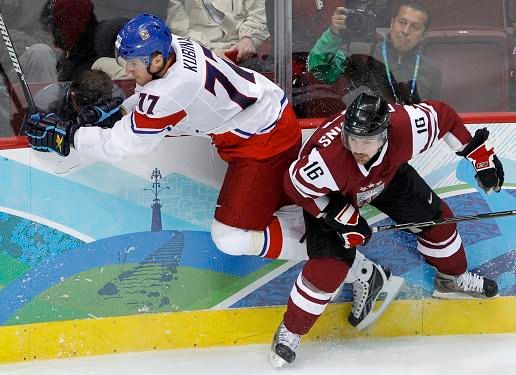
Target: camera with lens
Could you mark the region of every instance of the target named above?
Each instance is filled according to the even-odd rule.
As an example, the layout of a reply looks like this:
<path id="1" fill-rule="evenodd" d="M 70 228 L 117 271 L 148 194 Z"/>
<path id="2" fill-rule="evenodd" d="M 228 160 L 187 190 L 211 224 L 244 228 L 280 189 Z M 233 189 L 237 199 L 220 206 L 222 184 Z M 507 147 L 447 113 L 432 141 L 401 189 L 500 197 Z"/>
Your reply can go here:
<path id="1" fill-rule="evenodd" d="M 346 15 L 346 28 L 350 34 L 353 41 L 364 42 L 373 42 L 377 25 L 376 1 L 374 0 L 359 0 L 352 2 L 348 1 L 345 3 L 356 3 L 354 7 L 347 8 Z"/>

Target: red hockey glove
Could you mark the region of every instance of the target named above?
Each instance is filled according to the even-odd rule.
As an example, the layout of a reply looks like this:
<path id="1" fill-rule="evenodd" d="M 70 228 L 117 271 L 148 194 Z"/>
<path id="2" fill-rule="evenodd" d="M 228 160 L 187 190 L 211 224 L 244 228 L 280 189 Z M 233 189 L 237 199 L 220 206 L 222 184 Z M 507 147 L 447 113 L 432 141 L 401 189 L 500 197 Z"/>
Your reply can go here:
<path id="1" fill-rule="evenodd" d="M 365 245 L 369 240 L 372 234 L 372 232 L 367 222 L 351 204 L 344 202 L 339 202 L 339 203 L 332 201 L 324 211 L 325 215 L 324 218 L 326 223 L 338 232 L 342 238 L 345 247 L 348 248 Z"/>
<path id="2" fill-rule="evenodd" d="M 475 177 L 480 188 L 481 188 L 487 193 L 492 191 L 499 192 L 504 181 L 504 173 L 502 164 L 495 154 L 494 149 L 487 141 L 489 133 L 489 131 L 485 128 L 477 130 L 471 142 L 461 151 L 456 153 L 457 155 L 462 156 L 471 162 L 476 172 Z"/>
<path id="3" fill-rule="evenodd" d="M 356 231 L 352 231 L 344 233 L 340 233 L 341 236 L 344 242 L 344 245 L 346 249 L 353 248 L 359 246 L 365 246 L 369 240 L 371 235 L 371 231 L 366 221 L 361 216 L 360 218 L 361 222 L 357 225 Z"/>

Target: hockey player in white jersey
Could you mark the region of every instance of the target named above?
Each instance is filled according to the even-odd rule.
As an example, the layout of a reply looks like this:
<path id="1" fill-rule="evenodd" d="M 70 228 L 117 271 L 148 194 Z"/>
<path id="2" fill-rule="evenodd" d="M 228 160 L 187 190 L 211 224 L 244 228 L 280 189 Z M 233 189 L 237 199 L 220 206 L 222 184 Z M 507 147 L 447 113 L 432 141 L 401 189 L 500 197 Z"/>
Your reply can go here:
<path id="1" fill-rule="evenodd" d="M 281 246 L 287 239 L 279 218 L 273 212 L 289 202 L 282 188 L 282 178 L 290 163 L 296 158 L 301 142 L 300 126 L 284 92 L 272 82 L 260 74 L 237 66 L 217 56 L 206 48 L 188 39 L 173 35 L 162 20 L 152 14 L 140 14 L 128 22 L 118 33 L 115 49 L 118 61 L 136 81 L 135 94 L 124 101 L 123 106 L 127 114 L 111 128 L 88 126 L 59 121 L 52 116 L 46 116 L 26 131 L 33 149 L 41 151 L 54 151 L 66 157 L 72 146 L 81 154 L 113 162 L 128 156 L 148 153 L 166 136 L 188 135 L 210 137 L 221 158 L 229 164 L 219 196 L 211 231 L 214 242 L 221 251 L 231 255 L 254 255 L 271 258 L 295 258 L 298 251 L 305 252 L 297 257 L 307 257 L 303 246 Z M 293 254 L 282 253 L 282 249 L 292 249 Z"/>

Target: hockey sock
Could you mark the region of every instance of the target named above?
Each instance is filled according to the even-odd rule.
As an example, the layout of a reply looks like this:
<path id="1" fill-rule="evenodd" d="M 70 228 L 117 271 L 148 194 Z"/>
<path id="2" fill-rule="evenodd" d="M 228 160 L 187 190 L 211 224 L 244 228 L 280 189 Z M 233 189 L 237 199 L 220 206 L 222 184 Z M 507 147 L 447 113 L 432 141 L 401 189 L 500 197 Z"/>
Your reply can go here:
<path id="1" fill-rule="evenodd" d="M 427 262 L 438 269 L 442 273 L 453 275 L 458 275 L 464 273 L 467 268 L 467 262 L 464 247 L 460 235 L 456 229 L 456 224 L 449 224 L 445 225 L 438 225 L 430 227 L 419 234 L 417 249 L 424 257 Z M 443 200 L 441 207 L 443 217 L 452 217 L 453 213 Z"/>
<path id="2" fill-rule="evenodd" d="M 284 318 L 285 326 L 292 332 L 302 335 L 308 333 L 311 328 L 325 309 L 335 291 L 340 285 L 346 276 L 349 269 L 349 264 L 347 262 L 329 258 L 309 259 L 298 277 L 295 284 L 292 289 Z"/>

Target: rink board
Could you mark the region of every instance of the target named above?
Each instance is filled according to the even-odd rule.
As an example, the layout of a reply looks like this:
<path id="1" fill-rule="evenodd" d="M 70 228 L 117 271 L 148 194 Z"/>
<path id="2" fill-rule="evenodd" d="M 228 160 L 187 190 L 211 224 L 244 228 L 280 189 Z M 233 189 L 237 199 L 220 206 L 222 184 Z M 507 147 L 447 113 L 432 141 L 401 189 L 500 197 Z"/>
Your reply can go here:
<path id="1" fill-rule="evenodd" d="M 151 314 L 136 316 L 82 320 L 4 327 L 2 331 L 0 362 L 7 362 L 95 355 L 155 350 L 269 343 L 284 312 L 284 307 L 267 308 Z M 396 301 L 369 330 L 359 332 L 344 322 L 350 308 L 349 304 L 332 304 L 303 341 L 315 340 L 326 341 L 373 337 L 391 337 L 395 336 L 477 334 L 516 332 L 514 317 L 516 299 L 512 297 L 502 297 L 488 302 L 470 301 L 437 301 L 433 300 L 411 301 Z"/>
<path id="2" fill-rule="evenodd" d="M 164 139 L 152 154 L 112 164 L 84 159 L 75 154 L 68 158 L 33 152 L 14 143 L 1 151 L 0 238 L 0 362 L 6 362 L 134 351 L 262 343 L 268 343 L 282 317 L 291 287 L 304 263 L 265 260 L 252 257 L 232 257 L 219 252 L 211 241 L 209 230 L 215 203 L 226 166 L 212 151 L 208 138 Z M 488 301 L 443 301 L 431 299 L 434 271 L 423 263 L 416 250 L 414 236 L 400 232 L 386 232 L 375 235 L 363 252 L 405 278 L 407 287 L 377 323 L 365 332 L 359 333 L 346 322 L 351 300 L 351 289 L 346 287 L 336 303 L 329 306 L 308 337 L 313 340 L 344 339 L 350 337 L 495 333 L 516 332 L 516 253 L 515 218 L 460 223 L 459 229 L 467 251 L 469 267 L 495 279 L 500 287 L 500 298 Z M 412 162 L 427 181 L 447 202 L 457 215 L 514 209 L 516 205 L 515 146 L 516 127 L 509 123 L 488 124 L 492 140 L 507 172 L 502 193 L 487 195 L 477 190 L 469 165 L 456 156 L 442 143 Z M 162 231 L 151 231 L 153 193 L 151 175 L 156 169 L 161 174 L 158 215 L 162 224 Z M 391 222 L 383 216 L 367 207 L 362 212 L 372 226 Z"/>

